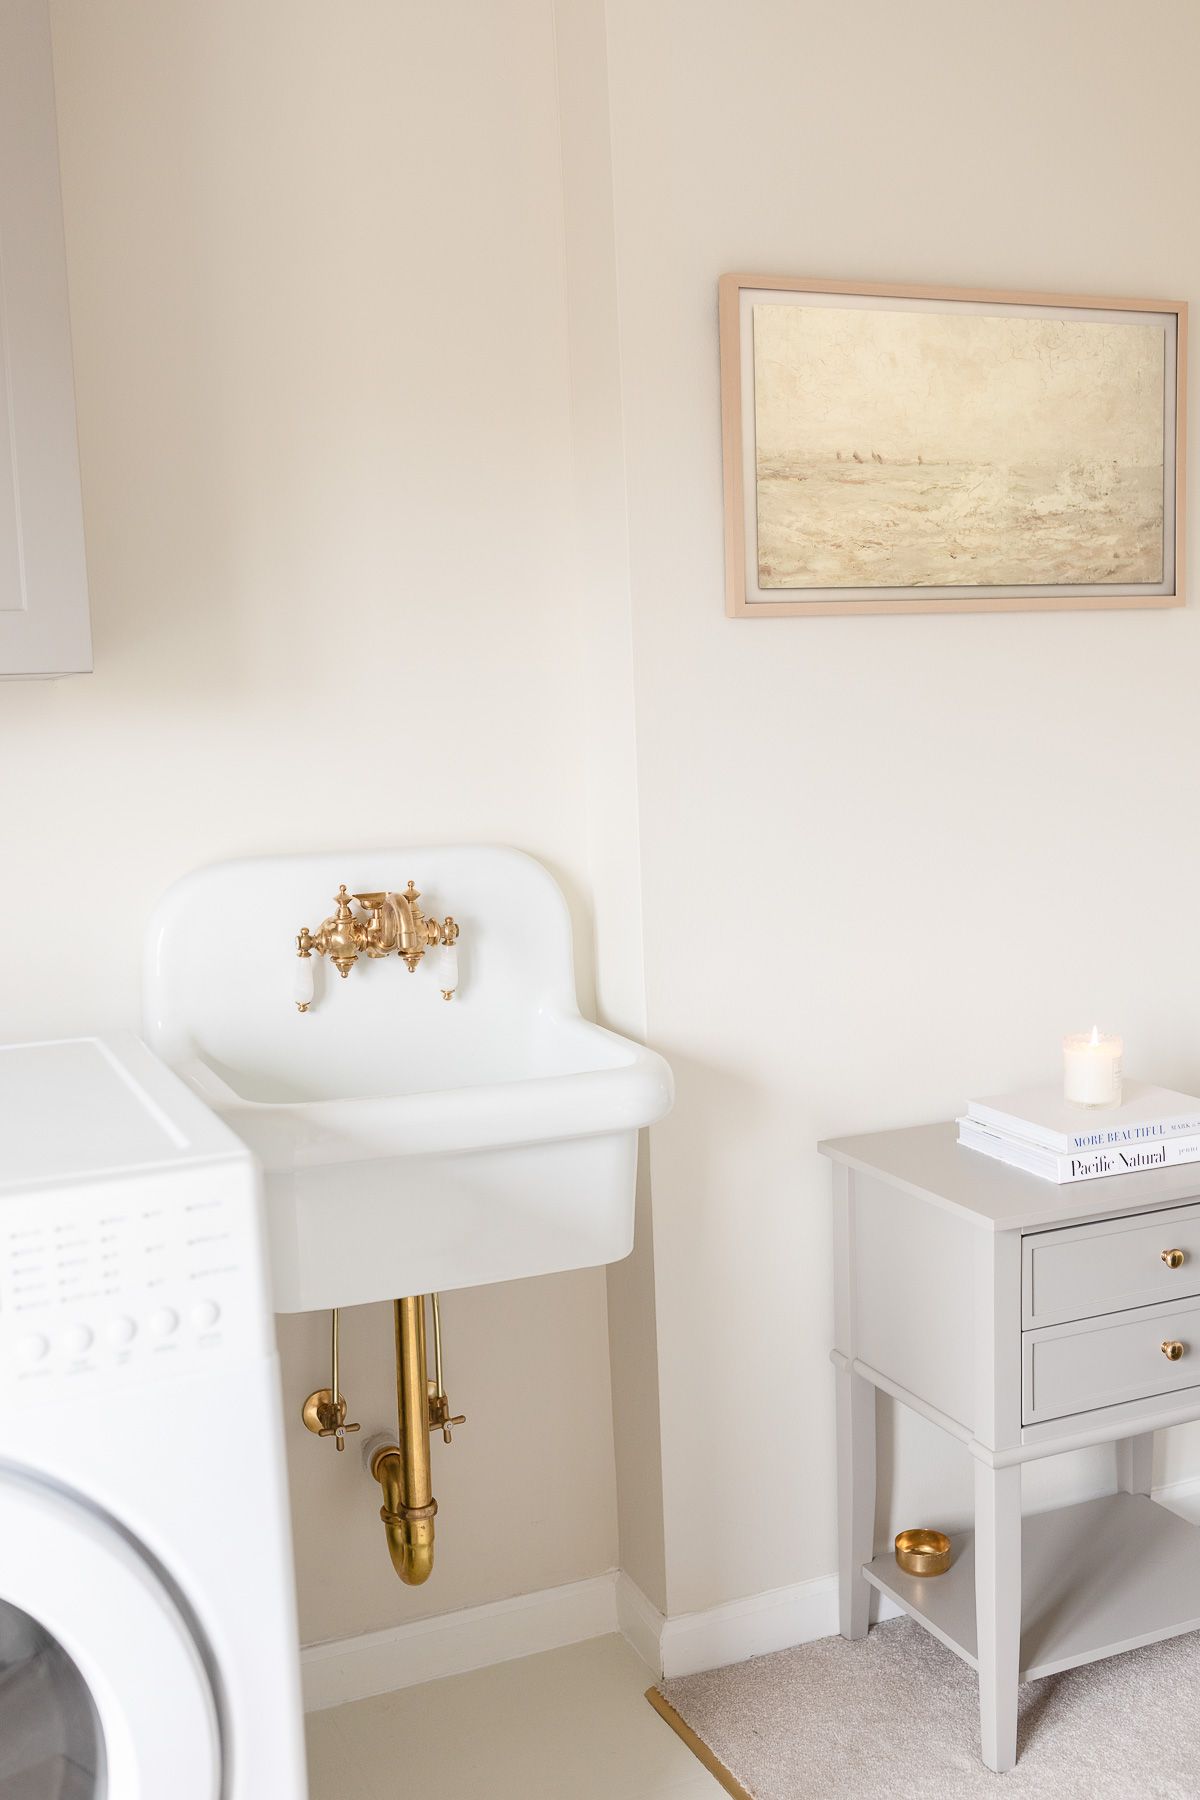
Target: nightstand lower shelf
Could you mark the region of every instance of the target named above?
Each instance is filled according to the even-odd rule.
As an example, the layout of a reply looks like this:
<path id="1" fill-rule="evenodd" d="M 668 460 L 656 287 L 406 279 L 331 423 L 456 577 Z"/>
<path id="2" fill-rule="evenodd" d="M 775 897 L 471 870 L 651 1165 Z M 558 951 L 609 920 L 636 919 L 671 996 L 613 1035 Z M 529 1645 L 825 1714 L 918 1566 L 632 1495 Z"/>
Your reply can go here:
<path id="1" fill-rule="evenodd" d="M 1200 1627 L 1200 1529 L 1142 1495 L 1119 1493 L 1042 1514 L 1026 1515 L 1022 1527 L 1022 1616 L 1020 1680 L 1029 1681 Z M 944 1576 L 917 1578 L 903 1572 L 889 1552 L 863 1567 L 864 1576 L 971 1666 L 978 1667 L 973 1533 L 954 1534 L 954 1562 Z"/>

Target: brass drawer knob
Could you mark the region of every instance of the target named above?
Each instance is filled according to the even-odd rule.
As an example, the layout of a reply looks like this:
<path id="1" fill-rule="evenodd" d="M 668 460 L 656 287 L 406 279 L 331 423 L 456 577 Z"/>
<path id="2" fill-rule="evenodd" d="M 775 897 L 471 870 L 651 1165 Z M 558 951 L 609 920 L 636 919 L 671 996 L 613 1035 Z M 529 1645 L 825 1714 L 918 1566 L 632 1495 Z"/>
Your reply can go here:
<path id="1" fill-rule="evenodd" d="M 1162 1251 L 1161 1259 L 1172 1270 L 1180 1268 L 1186 1260 L 1184 1250 L 1177 1248 Z"/>
<path id="2" fill-rule="evenodd" d="M 1173 1362 L 1180 1360 L 1185 1352 L 1185 1346 L 1180 1340 L 1164 1340 L 1161 1345 L 1162 1352 L 1167 1359 Z"/>

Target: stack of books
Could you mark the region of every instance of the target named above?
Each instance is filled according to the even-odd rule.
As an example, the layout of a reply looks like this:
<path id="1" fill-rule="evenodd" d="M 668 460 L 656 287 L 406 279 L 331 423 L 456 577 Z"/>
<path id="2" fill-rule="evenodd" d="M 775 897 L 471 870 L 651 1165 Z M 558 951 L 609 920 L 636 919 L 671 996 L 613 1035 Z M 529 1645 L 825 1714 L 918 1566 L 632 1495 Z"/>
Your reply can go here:
<path id="1" fill-rule="evenodd" d="M 970 1103 L 966 1116 L 958 1120 L 960 1144 L 1058 1184 L 1200 1161 L 1200 1097 L 1126 1080 L 1120 1105 L 1086 1109 L 1064 1099 L 1060 1088 L 1033 1089 Z"/>

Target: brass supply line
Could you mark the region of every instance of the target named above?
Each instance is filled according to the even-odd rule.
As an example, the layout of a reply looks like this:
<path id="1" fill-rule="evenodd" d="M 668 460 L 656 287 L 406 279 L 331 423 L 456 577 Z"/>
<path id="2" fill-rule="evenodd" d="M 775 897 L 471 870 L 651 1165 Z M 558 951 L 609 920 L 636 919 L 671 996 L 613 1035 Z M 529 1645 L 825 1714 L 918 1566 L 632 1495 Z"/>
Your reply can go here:
<path id="1" fill-rule="evenodd" d="M 334 1308 L 331 1314 L 331 1384 L 329 1388 L 316 1390 L 306 1398 L 302 1410 L 302 1419 L 307 1429 L 322 1438 L 333 1438 L 337 1452 L 344 1452 L 346 1435 L 360 1431 L 360 1425 L 346 1420 L 347 1403 L 340 1386 L 340 1309 Z"/>
<path id="2" fill-rule="evenodd" d="M 412 1296 L 394 1301 L 398 1444 L 381 1446 L 371 1457 L 370 1472 L 382 1489 L 383 1499 L 380 1516 L 385 1525 L 390 1557 L 398 1577 L 408 1585 L 421 1585 L 433 1570 L 436 1504 L 431 1491 L 430 1430 L 441 1429 L 449 1442 L 448 1426 L 465 1422 L 462 1418 L 449 1419 L 449 1406 L 441 1385 L 440 1316 L 435 1305 L 435 1332 L 438 1378 L 433 1384 L 428 1379 L 424 1296 Z"/>

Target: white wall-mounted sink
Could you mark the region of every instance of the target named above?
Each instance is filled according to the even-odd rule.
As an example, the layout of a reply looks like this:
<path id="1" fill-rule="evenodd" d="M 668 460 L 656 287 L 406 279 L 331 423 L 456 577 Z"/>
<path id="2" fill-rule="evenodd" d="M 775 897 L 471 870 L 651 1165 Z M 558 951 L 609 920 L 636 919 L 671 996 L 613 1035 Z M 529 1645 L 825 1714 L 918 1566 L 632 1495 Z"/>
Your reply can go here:
<path id="1" fill-rule="evenodd" d="M 631 1249 L 638 1128 L 662 1116 L 672 1103 L 672 1076 L 661 1056 L 582 1019 L 575 996 L 570 924 L 563 896 L 544 867 L 512 849 L 465 847 L 261 858 L 205 867 L 176 884 L 161 901 L 147 935 L 144 1026 L 148 1040 L 257 1154 L 265 1171 L 276 1307 L 282 1311 L 317 1309 L 516 1278 L 618 1260 Z M 453 914 L 461 926 L 459 992 L 445 1003 L 428 958 L 411 976 L 398 958 L 359 961 L 344 981 L 318 957 L 313 1008 L 302 1015 L 293 1004 L 296 933 L 329 915 L 336 889 L 402 891 L 411 877 L 429 915 Z"/>

